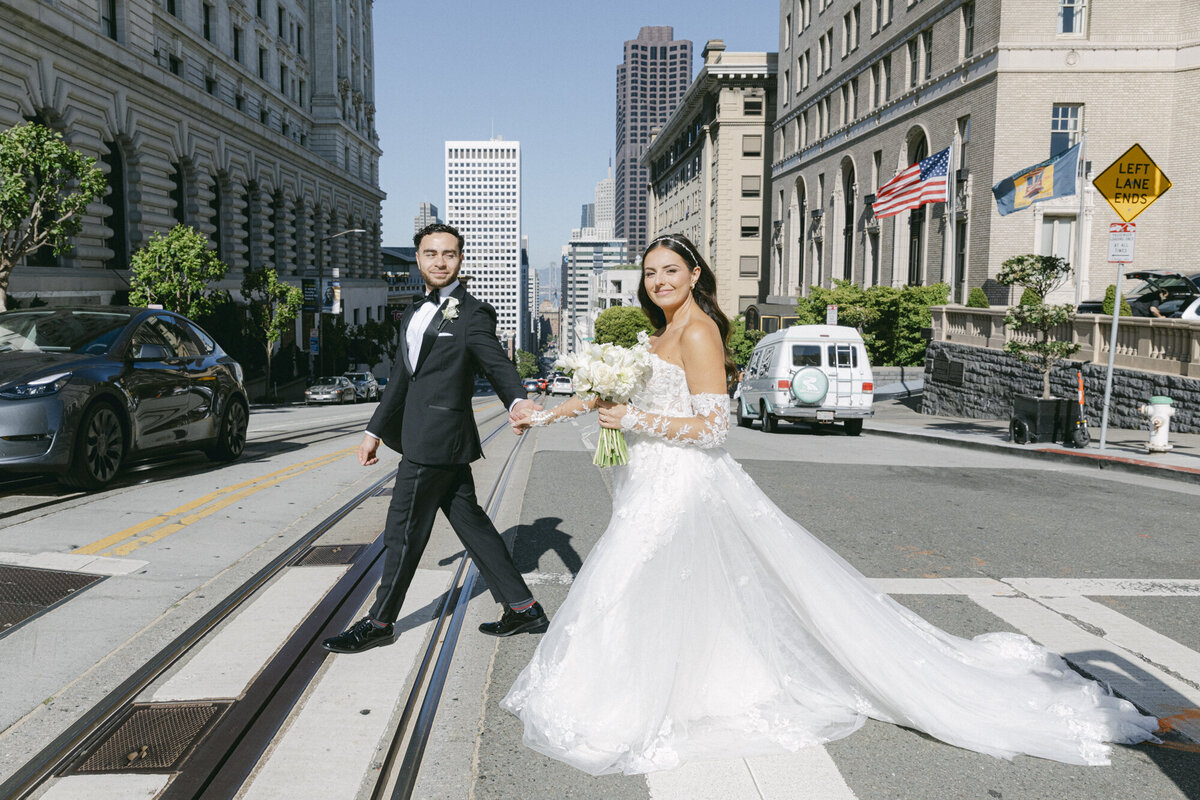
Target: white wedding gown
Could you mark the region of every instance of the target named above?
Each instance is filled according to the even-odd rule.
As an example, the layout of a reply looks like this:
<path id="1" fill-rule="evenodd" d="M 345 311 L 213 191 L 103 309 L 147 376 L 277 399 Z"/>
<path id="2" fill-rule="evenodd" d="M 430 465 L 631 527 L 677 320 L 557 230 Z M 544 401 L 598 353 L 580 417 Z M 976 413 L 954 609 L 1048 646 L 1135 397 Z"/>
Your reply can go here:
<path id="1" fill-rule="evenodd" d="M 1152 739 L 1158 722 L 1070 669 L 1061 658 L 1017 634 L 993 633 L 966 640 L 941 631 L 872 586 L 856 569 L 777 508 L 721 446 L 729 423 L 725 395 L 689 395 L 682 368 L 654 357 L 652 377 L 630 404 L 646 411 L 639 426 L 658 435 L 628 432 L 630 464 L 614 469 L 612 522 L 593 548 L 530 662 L 501 703 L 524 722 L 524 744 L 591 774 L 650 772 L 706 758 L 732 758 L 797 750 L 849 735 L 870 718 L 914 728 L 951 744 L 1004 758 L 1023 753 L 1075 764 L 1108 764 L 1108 742 L 1131 743 Z M 666 428 L 669 419 L 700 414 L 708 424 Z"/>

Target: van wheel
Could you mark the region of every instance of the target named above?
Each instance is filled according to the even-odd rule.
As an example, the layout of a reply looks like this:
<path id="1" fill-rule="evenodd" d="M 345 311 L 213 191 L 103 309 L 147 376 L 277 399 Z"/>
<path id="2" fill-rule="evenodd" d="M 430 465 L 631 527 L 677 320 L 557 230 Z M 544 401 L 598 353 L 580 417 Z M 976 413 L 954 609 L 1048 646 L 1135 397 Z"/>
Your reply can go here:
<path id="1" fill-rule="evenodd" d="M 778 429 L 778 421 L 776 417 L 767 412 L 765 403 L 760 408 L 762 431 L 765 433 L 776 433 Z"/>
<path id="2" fill-rule="evenodd" d="M 748 417 L 743 414 L 743 403 L 739 400 L 737 404 L 737 411 L 736 413 L 738 426 L 744 428 L 752 428 L 752 418 Z"/>
<path id="3" fill-rule="evenodd" d="M 849 419 L 844 422 L 844 428 L 846 433 L 851 436 L 857 436 L 861 434 L 863 427 L 863 419 Z"/>

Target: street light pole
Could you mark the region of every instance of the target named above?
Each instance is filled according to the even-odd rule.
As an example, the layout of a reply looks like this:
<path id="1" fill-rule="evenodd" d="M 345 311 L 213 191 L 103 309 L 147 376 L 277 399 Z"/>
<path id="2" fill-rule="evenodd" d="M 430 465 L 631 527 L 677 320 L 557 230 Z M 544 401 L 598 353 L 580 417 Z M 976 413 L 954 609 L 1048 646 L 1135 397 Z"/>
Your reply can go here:
<path id="1" fill-rule="evenodd" d="M 316 258 L 317 276 L 317 302 L 314 314 L 317 330 L 318 355 L 317 360 L 317 375 L 312 377 L 321 377 L 324 372 L 324 366 L 325 348 L 323 338 L 323 321 L 322 317 L 325 291 L 324 282 L 323 246 L 325 242 L 348 234 L 367 233 L 366 229 L 347 229 L 331 235 L 319 238 L 317 242 Z"/>

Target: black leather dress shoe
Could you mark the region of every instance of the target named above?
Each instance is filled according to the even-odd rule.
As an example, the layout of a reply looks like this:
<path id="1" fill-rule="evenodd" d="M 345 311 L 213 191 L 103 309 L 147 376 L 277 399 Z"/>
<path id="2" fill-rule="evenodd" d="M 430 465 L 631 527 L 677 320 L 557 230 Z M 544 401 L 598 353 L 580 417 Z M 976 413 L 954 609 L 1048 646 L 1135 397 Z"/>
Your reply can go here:
<path id="1" fill-rule="evenodd" d="M 394 639 L 394 626 L 390 623 L 382 627 L 376 626 L 370 617 L 365 617 L 342 633 L 323 641 L 322 646 L 328 651 L 338 653 L 357 653 L 377 647 L 392 644 Z"/>
<path id="2" fill-rule="evenodd" d="M 538 632 L 543 631 L 549 626 L 549 619 L 539 604 L 535 602 L 530 608 L 519 612 L 507 608 L 498 622 L 481 624 L 478 629 L 483 633 L 494 636 L 505 637 L 524 632 Z"/>

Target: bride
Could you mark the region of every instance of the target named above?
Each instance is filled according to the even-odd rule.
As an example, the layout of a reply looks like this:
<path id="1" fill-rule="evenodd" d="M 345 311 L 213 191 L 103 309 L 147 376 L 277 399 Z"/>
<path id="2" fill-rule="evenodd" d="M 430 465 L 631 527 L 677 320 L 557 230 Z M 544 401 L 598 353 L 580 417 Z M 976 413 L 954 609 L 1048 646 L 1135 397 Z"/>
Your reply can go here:
<path id="1" fill-rule="evenodd" d="M 650 772 L 699 759 L 744 757 L 797 750 L 849 735 L 869 717 L 925 732 L 951 744 L 1003 758 L 1026 754 L 1077 764 L 1108 764 L 1108 742 L 1133 743 L 1154 738 L 1157 720 L 1075 672 L 1059 657 L 1018 634 L 990 633 L 968 640 L 945 633 L 874 588 L 857 570 L 776 507 L 723 448 L 729 417 L 725 378 L 732 366 L 723 344 L 730 325 L 715 303 L 715 275 L 686 238 L 671 234 L 652 240 L 644 255 L 640 303 L 654 325 L 651 377 L 626 406 L 575 398 L 519 420 L 518 427 L 540 426 L 597 409 L 601 426 L 627 431 L 630 464 L 613 470 L 613 515 L 527 667 L 501 703 L 523 720 L 525 745 L 591 774 Z"/>

